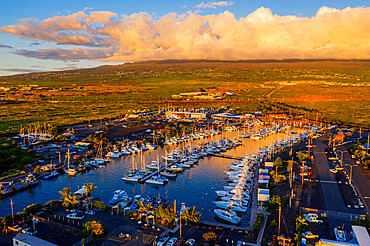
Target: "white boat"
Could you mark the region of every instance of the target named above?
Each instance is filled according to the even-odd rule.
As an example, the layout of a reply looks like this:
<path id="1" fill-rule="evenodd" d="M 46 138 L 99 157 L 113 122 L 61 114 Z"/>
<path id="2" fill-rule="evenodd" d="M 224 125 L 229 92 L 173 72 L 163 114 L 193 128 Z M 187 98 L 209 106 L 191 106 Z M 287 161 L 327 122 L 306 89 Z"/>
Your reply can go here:
<path id="1" fill-rule="evenodd" d="M 154 175 L 156 176 L 153 176 L 144 182 L 146 183 L 156 185 L 164 185 L 167 181 L 168 183 L 168 179 L 158 176 Z"/>
<path id="2" fill-rule="evenodd" d="M 121 178 L 123 181 L 132 182 L 138 182 L 143 176 L 137 173 L 136 173 L 132 172 L 134 173 L 129 173 L 125 176 Z"/>
<path id="3" fill-rule="evenodd" d="M 127 193 L 124 191 L 120 190 L 116 190 L 114 193 L 113 198 L 109 200 L 110 205 L 111 204 L 115 204 L 119 202 L 124 200 L 124 199 L 128 198 Z"/>
<path id="4" fill-rule="evenodd" d="M 42 179 L 46 180 L 51 179 L 58 176 L 60 174 L 56 171 L 52 171 L 49 175 L 43 177 Z"/>
<path id="5" fill-rule="evenodd" d="M 159 169 L 159 165 L 157 161 L 152 161 L 152 163 L 146 165 L 146 168 L 154 170 L 153 169 L 157 170 L 155 169 Z"/>
<path id="6" fill-rule="evenodd" d="M 186 168 L 190 168 L 191 166 L 191 165 L 183 163 L 182 164 L 178 164 L 179 167 Z"/>
<path id="7" fill-rule="evenodd" d="M 121 152 L 120 152 L 116 150 L 117 151 L 109 152 L 108 152 L 106 156 L 110 158 L 119 158 L 121 156 Z"/>
<path id="8" fill-rule="evenodd" d="M 241 223 L 241 218 L 237 216 L 235 212 L 233 211 L 229 211 L 221 209 L 214 209 L 216 216 L 223 220 L 236 225 Z"/>
<path id="9" fill-rule="evenodd" d="M 172 178 L 176 178 L 177 177 L 177 173 L 173 171 L 169 171 L 165 170 L 161 172 L 160 173 L 160 174 L 166 177 Z"/>
<path id="10" fill-rule="evenodd" d="M 158 147 L 157 146 L 153 144 L 147 143 L 146 146 L 149 150 L 154 150 Z"/>
<path id="11" fill-rule="evenodd" d="M 77 171 L 75 168 L 71 168 L 70 165 L 70 152 L 68 148 L 67 155 L 67 166 L 64 170 L 66 174 L 67 172 L 67 174 L 72 176 L 75 175 L 76 175 Z"/>
<path id="12" fill-rule="evenodd" d="M 218 201 L 214 201 L 215 205 L 220 208 L 224 209 L 228 209 L 229 208 L 234 211 L 239 212 L 243 212 L 244 214 L 247 210 L 247 207 L 242 205 L 235 202 L 228 202 Z"/>
<path id="13" fill-rule="evenodd" d="M 183 171 L 183 167 L 182 167 L 178 165 L 174 165 L 176 164 L 169 166 L 171 167 L 166 168 L 170 171 L 180 172 Z"/>
<path id="14" fill-rule="evenodd" d="M 335 236 L 337 241 L 342 242 L 346 242 L 347 240 L 347 238 L 346 233 L 342 227 L 339 226 L 335 228 L 334 229 Z"/>

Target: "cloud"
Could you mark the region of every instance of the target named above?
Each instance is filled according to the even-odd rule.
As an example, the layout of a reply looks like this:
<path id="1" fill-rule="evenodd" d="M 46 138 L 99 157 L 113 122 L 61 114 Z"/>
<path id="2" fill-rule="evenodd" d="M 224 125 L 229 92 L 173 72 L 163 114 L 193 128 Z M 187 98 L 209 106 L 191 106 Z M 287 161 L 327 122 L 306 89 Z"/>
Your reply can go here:
<path id="1" fill-rule="evenodd" d="M 0 44 L 0 48 L 13 48 L 13 47 L 8 45 Z"/>
<path id="2" fill-rule="evenodd" d="M 31 69 L 19 68 L 2 68 L 4 69 L 0 69 L 0 71 L 9 72 L 20 73 L 24 73 L 39 72 L 45 72 L 46 70 Z"/>
<path id="3" fill-rule="evenodd" d="M 73 45 L 81 45 L 95 47 L 106 47 L 112 45 L 109 41 L 99 35 L 99 30 L 93 26 L 97 23 L 109 23 L 111 18 L 116 17 L 117 14 L 107 11 L 93 11 L 88 14 L 81 11 L 67 16 L 57 16 L 40 21 L 29 19 L 23 19 L 16 25 L 4 26 L 6 27 L 0 27 L 0 31 L 13 34 L 17 36 L 34 40 L 40 40 L 50 42 L 54 42 L 58 44 Z"/>
<path id="4" fill-rule="evenodd" d="M 27 50 L 17 50 L 13 53 L 21 56 L 34 58 L 41 59 L 51 60 L 74 61 L 79 61 L 80 59 L 85 60 L 97 60 L 111 57 L 115 50 L 111 48 L 105 49 L 101 48 L 89 49 L 79 48 L 65 49 L 61 49 L 55 48 L 53 49 Z"/>
<path id="5" fill-rule="evenodd" d="M 13 34 L 18 37 L 33 40 L 73 46 L 71 49 L 64 49 L 18 50 L 14 52 L 19 55 L 44 59 L 51 59 L 67 61 L 74 61 L 82 59 L 93 60 L 97 59 L 109 62 L 130 62 L 144 60 L 179 59 L 245 60 L 252 59 L 370 59 L 370 8 L 363 7 L 339 9 L 323 7 L 318 10 L 315 16 L 309 18 L 292 15 L 281 16 L 273 13 L 270 9 L 262 7 L 244 17 L 237 18 L 229 11 L 211 15 L 201 15 L 195 12 L 190 12 L 183 14 L 170 13 L 159 18 L 155 18 L 146 13 L 136 13 L 118 18 L 117 14 L 107 11 L 79 12 L 64 16 L 58 16 L 44 20 L 24 20 L 16 25 L 0 27 L 0 31 Z M 220 4 L 215 6 L 224 6 L 219 2 L 210 2 Z"/>
<path id="6" fill-rule="evenodd" d="M 229 6 L 233 4 L 233 2 L 221 1 L 217 2 L 213 2 L 205 3 L 203 2 L 193 7 L 196 8 L 211 8 L 215 9 L 217 7 L 225 6 Z"/>

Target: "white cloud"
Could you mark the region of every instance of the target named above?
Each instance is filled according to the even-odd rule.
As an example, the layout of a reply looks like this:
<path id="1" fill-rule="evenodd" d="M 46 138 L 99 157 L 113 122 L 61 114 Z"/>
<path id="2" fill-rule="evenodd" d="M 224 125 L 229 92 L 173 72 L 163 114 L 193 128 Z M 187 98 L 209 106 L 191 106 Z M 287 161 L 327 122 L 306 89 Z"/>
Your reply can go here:
<path id="1" fill-rule="evenodd" d="M 221 1 L 217 2 L 213 2 L 205 3 L 203 2 L 193 7 L 196 8 L 211 8 L 215 9 L 217 7 L 225 6 L 229 6 L 233 4 L 233 2 Z"/>

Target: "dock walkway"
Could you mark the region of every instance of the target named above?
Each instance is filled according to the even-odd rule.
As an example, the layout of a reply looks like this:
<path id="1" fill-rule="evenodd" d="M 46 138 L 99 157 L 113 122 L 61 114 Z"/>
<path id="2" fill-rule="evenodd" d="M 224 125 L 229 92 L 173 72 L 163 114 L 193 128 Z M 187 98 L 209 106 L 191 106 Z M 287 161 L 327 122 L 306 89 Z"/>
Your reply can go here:
<path id="1" fill-rule="evenodd" d="M 142 178 L 137 181 L 142 184 L 142 183 L 146 183 L 144 182 L 152 177 L 152 176 L 157 175 L 161 172 L 165 170 L 167 168 L 173 165 L 178 163 L 180 161 L 175 161 L 170 163 L 166 166 L 161 167 L 160 169 L 154 172 L 149 174 Z"/>
<path id="2" fill-rule="evenodd" d="M 244 158 L 236 156 L 227 155 L 212 153 L 213 154 L 209 154 L 209 155 L 218 157 L 230 159 L 243 160 Z"/>

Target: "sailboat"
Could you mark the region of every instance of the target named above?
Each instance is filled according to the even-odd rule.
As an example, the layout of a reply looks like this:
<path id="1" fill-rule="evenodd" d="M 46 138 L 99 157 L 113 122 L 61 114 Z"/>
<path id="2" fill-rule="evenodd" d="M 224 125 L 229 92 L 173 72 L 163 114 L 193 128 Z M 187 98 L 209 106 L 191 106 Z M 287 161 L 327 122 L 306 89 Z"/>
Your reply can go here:
<path id="1" fill-rule="evenodd" d="M 165 163 L 166 169 L 164 171 L 160 172 L 160 174 L 166 177 L 171 178 L 175 178 L 177 177 L 177 173 L 175 171 L 171 171 L 167 170 L 168 166 L 168 163 L 166 158 L 165 161 L 166 165 Z"/>
<path id="2" fill-rule="evenodd" d="M 159 174 L 160 172 L 160 161 L 157 155 L 157 163 L 158 163 L 157 167 L 158 171 L 157 170 L 158 175 L 154 175 L 144 182 L 146 183 L 156 185 L 163 185 L 168 182 L 168 179 L 165 178 L 160 176 Z"/>
<path id="3" fill-rule="evenodd" d="M 70 152 L 68 148 L 67 157 L 67 168 L 64 169 L 65 173 L 66 173 L 72 176 L 75 175 L 76 175 L 77 171 L 75 168 L 71 168 L 70 165 Z"/>
<path id="4" fill-rule="evenodd" d="M 126 176 L 121 178 L 123 181 L 132 182 L 137 182 L 143 177 L 136 169 L 135 171 L 134 157 L 132 157 L 132 171 L 128 173 L 127 174 Z"/>

